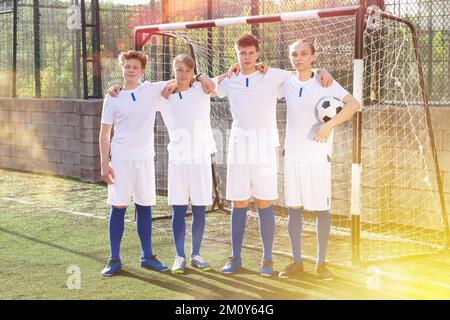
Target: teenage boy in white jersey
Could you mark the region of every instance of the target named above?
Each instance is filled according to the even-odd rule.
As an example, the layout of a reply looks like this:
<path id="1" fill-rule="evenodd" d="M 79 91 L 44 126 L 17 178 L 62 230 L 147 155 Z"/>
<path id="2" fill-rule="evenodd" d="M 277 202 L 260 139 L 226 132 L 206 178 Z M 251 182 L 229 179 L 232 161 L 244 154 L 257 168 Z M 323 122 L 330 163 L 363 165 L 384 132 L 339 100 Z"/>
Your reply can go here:
<path id="1" fill-rule="evenodd" d="M 169 155 L 168 172 L 168 202 L 172 207 L 172 223 L 174 243 L 176 248 L 176 256 L 171 271 L 178 274 L 184 273 L 186 266 L 186 258 L 184 249 L 186 224 L 185 218 L 189 201 L 191 202 L 193 218 L 191 232 L 191 247 L 190 262 L 192 267 L 205 271 L 210 270 L 210 266 L 200 255 L 200 247 L 205 226 L 205 218 L 206 206 L 212 204 L 212 182 L 211 155 L 217 151 L 210 122 L 210 110 L 211 106 L 210 95 L 203 91 L 200 83 L 191 81 L 194 75 L 195 61 L 185 53 L 174 57 L 172 65 L 176 83 L 176 89 L 162 105 L 158 108 L 161 114 L 168 131 L 170 141 L 167 147 Z"/>
<path id="2" fill-rule="evenodd" d="M 312 64 L 315 59 L 315 49 L 313 44 L 304 40 L 298 40 L 289 47 L 290 60 L 297 73 L 291 75 L 284 83 L 283 89 L 287 107 L 287 121 L 285 147 L 285 164 L 284 168 L 285 192 L 285 202 L 289 209 L 288 226 L 294 263 L 290 264 L 278 275 L 284 278 L 298 275 L 303 272 L 301 254 L 302 210 L 317 211 L 317 235 L 318 251 L 316 265 L 316 271 L 323 280 L 331 280 L 333 276 L 326 266 L 325 259 L 329 233 L 331 225 L 329 212 L 331 199 L 331 154 L 333 142 L 333 128 L 350 119 L 358 110 L 360 106 L 356 99 L 335 80 L 330 87 L 325 88 L 320 85 L 317 76 L 312 70 Z M 315 116 L 316 104 L 325 96 L 335 97 L 343 101 L 344 107 L 341 112 L 327 122 L 321 124 Z"/>
<path id="3" fill-rule="evenodd" d="M 142 250 L 141 255 L 141 266 L 159 271 L 165 271 L 169 269 L 157 260 L 152 251 L 151 238 L 152 223 L 151 214 L 151 206 L 155 204 L 154 140 L 153 131 L 155 119 L 156 107 L 161 99 L 161 93 L 167 82 L 149 83 L 140 84 L 148 57 L 144 53 L 132 50 L 120 55 L 119 60 L 124 81 L 123 89 L 115 99 L 108 95 L 104 99 L 101 121 L 101 125 L 99 141 L 101 158 L 101 168 L 102 178 L 108 185 L 108 198 L 107 202 L 111 207 L 109 223 L 110 255 L 107 266 L 101 271 L 104 276 L 112 276 L 121 270 L 122 266 L 120 258 L 120 244 L 124 230 L 124 218 L 127 206 L 132 197 L 136 207 L 136 222 Z M 111 130 L 114 125 L 114 135 L 110 143 Z"/>
<path id="4" fill-rule="evenodd" d="M 246 222 L 247 208 L 251 197 L 255 198 L 257 208 L 259 216 L 260 232 L 263 245 L 263 254 L 260 271 L 261 276 L 271 276 L 273 272 L 272 249 L 275 225 L 272 201 L 278 198 L 277 185 L 277 160 L 276 149 L 279 145 L 279 139 L 276 120 L 276 106 L 283 81 L 293 73 L 270 67 L 266 73 L 257 72 L 255 66 L 259 56 L 259 42 L 253 35 L 244 35 L 235 41 L 236 56 L 239 64 L 240 73 L 222 81 L 216 90 L 217 95 L 221 97 L 228 96 L 233 121 L 230 136 L 228 154 L 226 198 L 232 201 L 231 226 L 232 254 L 221 272 L 232 273 L 242 267 L 241 250 Z M 330 78 L 326 77 L 325 82 L 329 82 Z"/>
<path id="5" fill-rule="evenodd" d="M 107 265 L 101 273 L 106 276 L 113 275 L 121 270 L 120 251 L 120 244 L 124 228 L 124 216 L 128 202 L 132 196 L 136 207 L 137 228 L 142 245 L 141 266 L 159 271 L 165 271 L 169 269 L 155 258 L 152 252 L 151 241 L 151 205 L 155 204 L 156 193 L 155 188 L 154 157 L 154 135 L 153 130 L 155 121 L 156 107 L 164 103 L 161 94 L 170 82 L 140 83 L 148 57 L 143 53 L 132 50 L 126 53 L 121 54 L 119 58 L 124 79 L 124 84 L 111 86 L 104 101 L 102 116 L 102 124 L 100 134 L 100 147 L 102 166 L 102 178 L 108 185 L 108 202 L 111 206 L 111 211 L 109 228 L 111 255 Z M 215 85 L 213 81 L 204 76 L 197 76 L 205 93 L 214 91 Z M 114 136 L 110 148 L 110 140 L 111 130 L 114 125 Z"/>

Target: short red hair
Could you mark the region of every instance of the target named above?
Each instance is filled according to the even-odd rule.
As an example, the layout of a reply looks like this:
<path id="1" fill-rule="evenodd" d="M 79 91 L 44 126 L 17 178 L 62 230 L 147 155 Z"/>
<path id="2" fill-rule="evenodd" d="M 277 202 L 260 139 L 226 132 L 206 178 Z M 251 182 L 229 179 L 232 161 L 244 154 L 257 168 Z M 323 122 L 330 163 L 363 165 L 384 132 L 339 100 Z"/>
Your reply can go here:
<path id="1" fill-rule="evenodd" d="M 247 47 L 254 46 L 256 49 L 256 51 L 259 51 L 259 43 L 258 39 L 254 36 L 249 34 L 239 37 L 235 42 L 235 44 L 237 48 L 240 47 Z"/>

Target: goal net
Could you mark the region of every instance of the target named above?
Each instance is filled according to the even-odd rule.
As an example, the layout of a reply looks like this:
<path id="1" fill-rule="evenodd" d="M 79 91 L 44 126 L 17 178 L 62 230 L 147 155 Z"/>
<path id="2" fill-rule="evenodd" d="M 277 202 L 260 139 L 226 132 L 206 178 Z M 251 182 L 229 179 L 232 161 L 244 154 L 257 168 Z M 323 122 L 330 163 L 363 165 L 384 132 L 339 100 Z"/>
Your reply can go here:
<path id="1" fill-rule="evenodd" d="M 332 224 L 327 259 L 335 261 L 350 261 L 352 252 L 352 201 L 359 205 L 360 251 L 362 260 L 370 260 L 433 252 L 442 248 L 446 243 L 447 222 L 441 200 L 437 163 L 425 101 L 421 91 L 419 65 L 415 53 L 411 30 L 403 23 L 378 16 L 369 17 L 363 31 L 363 92 L 362 127 L 357 129 L 355 121 L 349 121 L 335 130 L 332 163 Z M 144 33 L 135 38 L 150 58 L 147 80 L 156 81 L 171 79 L 171 60 L 176 54 L 187 53 L 194 55 L 197 65 L 197 72 L 214 76 L 224 73 L 235 61 L 234 40 L 244 34 L 253 33 L 260 41 L 261 60 L 273 67 L 292 70 L 289 60 L 288 45 L 301 37 L 313 40 L 317 51 L 315 67 L 327 69 L 338 82 L 350 92 L 354 91 L 355 24 L 355 14 L 334 15 L 330 14 L 318 15 L 316 10 L 307 12 L 281 14 L 282 21 L 268 17 L 267 21 L 254 24 L 244 17 L 222 19 L 209 23 L 181 23 L 137 28 Z M 211 122 L 219 152 L 213 156 L 219 200 L 227 210 L 232 205 L 225 200 L 227 146 L 232 119 L 227 99 L 212 98 Z M 279 198 L 276 202 L 276 230 L 274 250 L 290 253 L 290 245 L 287 227 L 287 209 L 284 204 L 283 158 L 280 146 L 278 164 Z M 167 133 L 162 122 L 159 118 L 156 126 L 157 164 L 157 188 L 164 189 L 167 185 Z M 314 212 L 304 212 L 302 244 L 302 256 L 316 257 L 316 218 Z M 207 235 L 229 242 L 229 217 L 225 215 L 214 227 L 207 227 Z M 260 244 L 257 217 L 253 209 L 250 216 L 243 245 Z M 281 145 L 284 143 L 286 123 L 286 103 L 280 99 L 277 108 L 277 118 Z M 351 178 L 355 151 L 361 154 L 360 179 Z M 360 191 L 358 199 L 352 199 L 352 186 L 356 182 Z M 353 140 L 357 137 L 360 129 L 361 147 Z"/>

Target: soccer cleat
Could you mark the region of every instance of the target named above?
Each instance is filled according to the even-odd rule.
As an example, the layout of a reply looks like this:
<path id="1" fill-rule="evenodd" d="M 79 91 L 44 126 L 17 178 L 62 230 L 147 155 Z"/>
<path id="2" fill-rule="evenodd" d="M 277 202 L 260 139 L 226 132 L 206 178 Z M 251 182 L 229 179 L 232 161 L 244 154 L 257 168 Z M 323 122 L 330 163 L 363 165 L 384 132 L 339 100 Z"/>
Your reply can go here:
<path id="1" fill-rule="evenodd" d="M 226 265 L 220 270 L 224 273 L 230 274 L 235 272 L 242 267 L 242 261 L 240 257 L 236 258 L 237 257 L 229 257 L 227 262 Z"/>
<path id="2" fill-rule="evenodd" d="M 190 262 L 192 267 L 198 269 L 202 271 L 210 271 L 211 269 L 211 268 L 208 263 L 204 260 L 204 258 L 198 255 L 196 255 L 192 257 Z"/>
<path id="3" fill-rule="evenodd" d="M 186 259 L 183 257 L 176 256 L 171 271 L 172 269 L 172 273 L 179 274 L 183 274 L 186 268 Z"/>
<path id="4" fill-rule="evenodd" d="M 273 264 L 272 260 L 264 259 L 261 261 L 260 274 L 262 276 L 268 277 L 272 276 L 273 272 Z"/>
<path id="5" fill-rule="evenodd" d="M 316 271 L 321 279 L 326 281 L 330 281 L 333 280 L 334 276 L 328 269 L 325 262 L 321 264 L 316 266 Z"/>
<path id="6" fill-rule="evenodd" d="M 156 255 L 153 255 L 153 256 L 141 258 L 141 267 L 151 269 L 157 271 L 165 271 L 169 270 L 167 266 L 163 264 L 157 259 L 156 260 Z"/>
<path id="7" fill-rule="evenodd" d="M 101 272 L 102 275 L 105 276 L 112 276 L 118 273 L 122 268 L 121 260 L 120 259 L 116 260 L 109 258 L 107 265 Z"/>
<path id="8" fill-rule="evenodd" d="M 302 262 L 298 263 L 294 263 L 296 262 L 289 264 L 283 271 L 279 273 L 279 277 L 282 278 L 286 278 L 295 277 L 300 275 L 304 273 L 304 269 L 303 264 Z"/>

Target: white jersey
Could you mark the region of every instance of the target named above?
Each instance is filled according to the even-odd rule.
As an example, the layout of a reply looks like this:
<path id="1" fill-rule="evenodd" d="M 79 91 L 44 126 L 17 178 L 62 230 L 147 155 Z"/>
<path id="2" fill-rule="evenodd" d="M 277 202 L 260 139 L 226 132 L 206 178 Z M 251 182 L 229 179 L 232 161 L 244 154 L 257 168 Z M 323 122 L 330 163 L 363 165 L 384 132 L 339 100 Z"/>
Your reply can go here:
<path id="1" fill-rule="evenodd" d="M 316 74 L 306 81 L 299 81 L 296 75 L 292 75 L 284 82 L 283 89 L 287 107 L 287 119 L 285 149 L 285 158 L 289 160 L 307 162 L 329 162 L 331 156 L 333 141 L 333 131 L 330 135 L 326 143 L 321 143 L 314 141 L 314 137 L 317 130 L 321 124 L 315 114 L 315 108 L 320 99 L 327 96 L 335 97 L 341 100 L 350 93 L 334 80 L 331 86 L 327 88 L 322 87 Z"/>
<path id="2" fill-rule="evenodd" d="M 292 72 L 274 68 L 269 68 L 266 74 L 257 71 L 249 75 L 239 74 L 223 80 L 218 87 L 216 92 L 219 97 L 223 97 L 228 96 L 233 120 L 230 136 L 229 149 L 229 153 L 238 150 L 251 150 L 258 151 L 279 146 L 279 137 L 277 128 L 276 115 L 277 98 L 281 96 L 281 91 L 283 82 Z"/>
<path id="3" fill-rule="evenodd" d="M 167 82 L 157 82 L 155 83 L 145 82 L 132 90 L 122 90 L 116 98 L 106 95 L 103 104 L 101 123 L 114 126 L 114 134 L 111 144 L 111 160 L 116 161 L 141 160 L 150 159 L 154 159 L 154 128 L 156 108 L 160 103 L 161 98 L 161 93 Z"/>
<path id="4" fill-rule="evenodd" d="M 169 161 L 182 161 L 190 159 L 198 159 L 212 154 L 217 152 L 216 146 L 211 127 L 210 118 L 211 103 L 209 94 L 205 94 L 200 83 L 196 82 L 187 90 L 173 94 L 158 107 L 168 131 L 170 141 L 168 145 Z"/>

